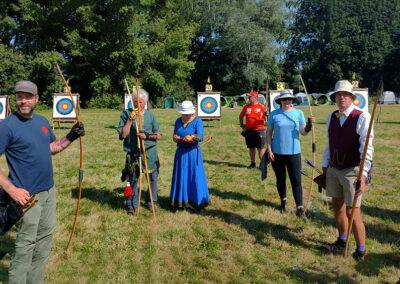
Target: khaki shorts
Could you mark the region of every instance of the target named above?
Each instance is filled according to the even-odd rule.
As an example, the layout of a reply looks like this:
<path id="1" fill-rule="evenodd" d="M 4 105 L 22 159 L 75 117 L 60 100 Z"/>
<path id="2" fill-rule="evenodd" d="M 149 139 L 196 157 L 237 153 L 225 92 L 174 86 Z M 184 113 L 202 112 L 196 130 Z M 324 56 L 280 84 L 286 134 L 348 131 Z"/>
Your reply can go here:
<path id="1" fill-rule="evenodd" d="M 352 207 L 353 200 L 355 192 L 355 187 L 354 182 L 357 177 L 358 167 L 344 169 L 342 170 L 332 167 L 328 167 L 327 171 L 326 182 L 326 194 L 328 197 L 332 197 L 344 199 L 345 202 L 348 207 Z M 362 195 L 357 196 L 356 207 L 360 207 L 361 203 Z"/>

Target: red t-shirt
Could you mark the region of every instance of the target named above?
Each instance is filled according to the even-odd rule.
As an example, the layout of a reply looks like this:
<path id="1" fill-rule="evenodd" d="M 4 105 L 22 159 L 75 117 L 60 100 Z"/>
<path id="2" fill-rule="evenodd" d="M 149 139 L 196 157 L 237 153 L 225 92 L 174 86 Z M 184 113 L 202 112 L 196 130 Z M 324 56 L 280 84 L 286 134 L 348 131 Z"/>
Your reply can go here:
<path id="1" fill-rule="evenodd" d="M 248 104 L 244 106 L 240 114 L 240 117 L 245 117 L 246 119 L 246 127 L 247 129 L 256 130 L 263 130 L 265 126 L 265 118 L 266 107 L 262 104 L 258 102 L 255 104 Z"/>

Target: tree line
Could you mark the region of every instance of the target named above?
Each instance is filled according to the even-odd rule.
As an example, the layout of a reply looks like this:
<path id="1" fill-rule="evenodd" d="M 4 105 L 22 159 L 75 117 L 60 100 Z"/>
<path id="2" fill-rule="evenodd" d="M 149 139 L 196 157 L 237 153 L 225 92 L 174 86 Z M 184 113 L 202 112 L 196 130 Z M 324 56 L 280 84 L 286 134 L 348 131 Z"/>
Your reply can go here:
<path id="1" fill-rule="evenodd" d="M 138 78 L 142 87 L 149 91 L 153 102 L 158 103 L 166 96 L 173 96 L 178 100 L 193 96 L 198 91 L 202 91 L 209 75 L 215 89 L 226 95 L 237 95 L 252 89 L 265 90 L 268 81 L 270 88 L 274 88 L 278 77 L 282 77 L 293 88 L 301 90 L 296 76 L 301 73 L 310 92 L 327 92 L 338 78 L 350 79 L 354 72 L 362 86 L 374 89 L 382 78 L 389 89 L 399 92 L 400 74 L 400 1 L 374 0 L 357 1 L 321 0 L 121 0 L 113 1 L 99 0 L 25 1 L 5 0 L 0 3 L 0 94 L 11 94 L 16 81 L 28 78 L 38 84 L 44 104 L 52 104 L 52 94 L 62 90 L 62 84 L 55 70 L 56 62 L 61 65 L 74 92 L 80 92 L 84 106 L 117 107 L 122 100 L 125 77 L 133 85 L 133 78 Z"/>

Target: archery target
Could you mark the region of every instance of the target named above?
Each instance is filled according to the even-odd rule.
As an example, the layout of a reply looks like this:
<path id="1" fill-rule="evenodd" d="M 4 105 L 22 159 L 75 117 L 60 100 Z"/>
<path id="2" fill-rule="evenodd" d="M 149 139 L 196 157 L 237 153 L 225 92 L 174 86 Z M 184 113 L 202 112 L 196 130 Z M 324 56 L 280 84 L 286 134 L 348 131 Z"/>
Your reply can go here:
<path id="1" fill-rule="evenodd" d="M 132 110 L 133 108 L 131 97 L 131 95 L 129 94 L 125 94 L 124 99 L 124 103 L 126 111 L 127 109 Z M 148 104 L 146 104 L 145 107 L 146 111 L 148 108 Z"/>
<path id="2" fill-rule="evenodd" d="M 4 97 L 0 97 L 0 120 L 4 120 L 7 116 L 7 98 L 5 95 Z"/>
<path id="3" fill-rule="evenodd" d="M 356 96 L 356 98 L 353 102 L 354 105 L 360 110 L 364 112 L 368 112 L 368 89 L 358 89 L 354 88 L 353 91 Z"/>
<path id="4" fill-rule="evenodd" d="M 72 98 L 73 96 L 73 102 L 70 97 L 70 96 L 66 94 L 61 94 L 63 95 L 54 95 L 53 102 L 53 118 L 60 119 L 76 119 L 77 117 L 74 107 L 78 108 L 78 95 L 73 93 Z"/>
<path id="5" fill-rule="evenodd" d="M 221 114 L 221 106 L 220 101 L 221 97 L 219 93 L 198 93 L 197 108 L 197 112 L 199 117 L 208 118 L 206 117 L 213 118 L 220 118 Z"/>

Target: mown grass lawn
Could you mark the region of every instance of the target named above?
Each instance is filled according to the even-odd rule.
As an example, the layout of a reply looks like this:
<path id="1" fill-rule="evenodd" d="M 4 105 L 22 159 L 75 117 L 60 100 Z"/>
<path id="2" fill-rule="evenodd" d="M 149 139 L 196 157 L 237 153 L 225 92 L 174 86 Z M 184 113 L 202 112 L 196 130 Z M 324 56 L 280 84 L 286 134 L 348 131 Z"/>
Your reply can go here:
<path id="1" fill-rule="evenodd" d="M 99 109 L 82 110 L 81 117 L 87 127 L 84 139 L 84 188 L 78 227 L 70 255 L 64 252 L 70 230 L 76 202 L 79 159 L 78 142 L 59 155 L 53 157 L 54 174 L 58 203 L 58 221 L 51 257 L 48 264 L 47 281 L 53 283 L 218 283 L 346 282 L 393 283 L 400 279 L 400 160 L 400 105 L 382 106 L 379 123 L 375 127 L 375 149 L 373 181 L 364 200 L 363 209 L 367 232 L 367 249 L 369 254 L 365 261 L 357 263 L 350 258 L 323 255 L 319 249 L 320 243 L 335 241 L 336 233 L 331 210 L 316 190 L 313 194 L 311 222 L 305 223 L 294 216 L 294 198 L 289 194 L 289 213 L 282 214 L 274 208 L 280 203 L 275 187 L 275 178 L 271 168 L 266 182 L 260 182 L 259 171 L 246 169 L 249 162 L 248 155 L 238 124 L 239 109 L 223 109 L 221 127 L 218 122 L 205 122 L 205 133 L 215 138 L 203 148 L 203 153 L 212 203 L 204 212 L 197 214 L 179 211 L 175 213 L 169 211 L 169 193 L 175 146 L 171 139 L 173 127 L 177 114 L 174 110 L 154 110 L 161 126 L 163 137 L 159 144 L 159 154 L 161 162 L 159 185 L 160 208 L 155 219 L 143 206 L 138 217 L 134 218 L 127 215 L 124 207 L 120 174 L 124 161 L 124 154 L 115 129 L 119 119 L 119 111 Z M 325 137 L 325 118 L 333 106 L 320 106 L 313 109 L 316 118 L 317 164 L 320 164 Z M 6 281 L 10 258 L 15 237 L 15 230 L 0 238 L 0 281 Z M 303 157 L 311 157 L 311 134 L 302 140 Z M 303 179 L 304 197 L 310 188 L 309 180 Z M 65 135 L 68 129 L 55 129 L 57 136 Z M 5 160 L 2 156 L 0 163 L 2 169 L 6 168 Z M 49 110 L 40 113 L 48 117 L 52 116 Z M 302 109 L 308 116 L 308 108 Z"/>

